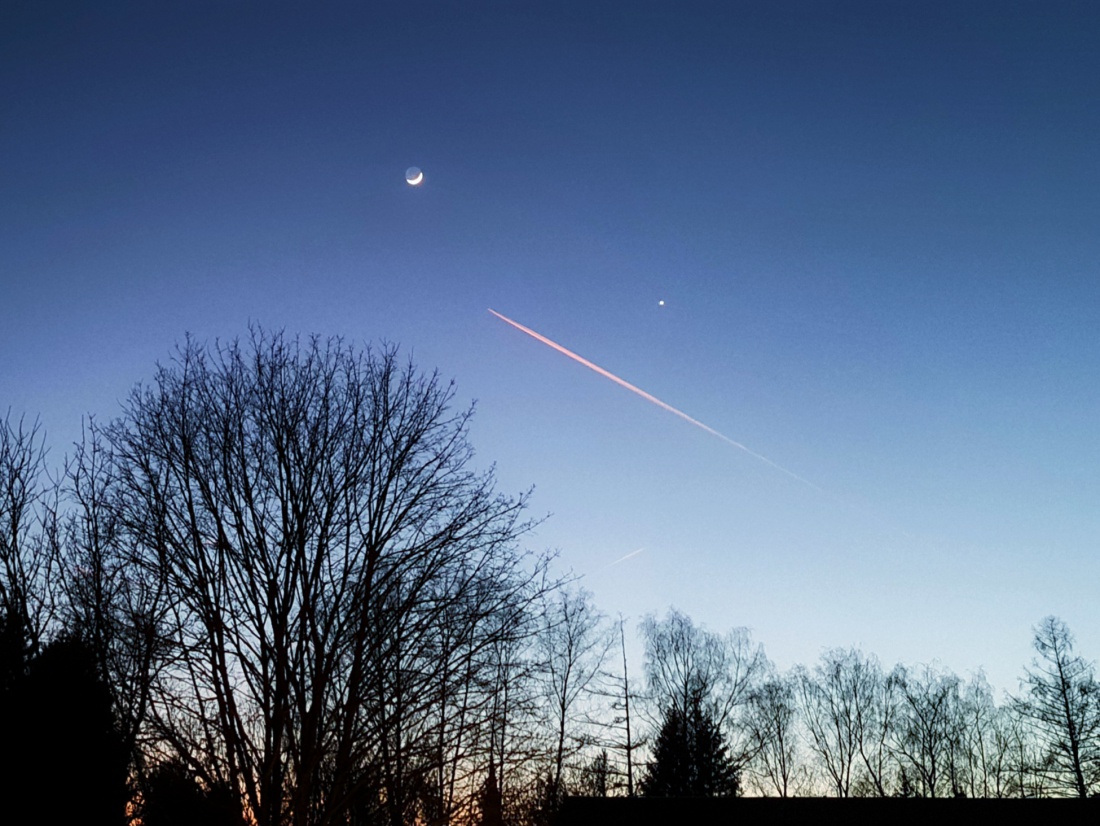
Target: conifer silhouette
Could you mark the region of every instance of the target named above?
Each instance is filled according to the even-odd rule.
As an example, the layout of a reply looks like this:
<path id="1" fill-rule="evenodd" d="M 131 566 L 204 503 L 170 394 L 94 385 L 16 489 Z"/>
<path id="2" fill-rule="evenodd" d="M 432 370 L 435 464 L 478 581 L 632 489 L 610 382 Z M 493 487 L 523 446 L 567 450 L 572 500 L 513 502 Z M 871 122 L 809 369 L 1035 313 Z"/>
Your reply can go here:
<path id="1" fill-rule="evenodd" d="M 720 727 L 706 708 L 701 697 L 697 696 L 691 700 L 686 714 L 674 706 L 666 710 L 663 723 L 655 744 L 654 757 L 642 781 L 642 794 L 648 797 L 730 797 L 739 795 L 740 785 L 737 770 L 729 754 Z"/>

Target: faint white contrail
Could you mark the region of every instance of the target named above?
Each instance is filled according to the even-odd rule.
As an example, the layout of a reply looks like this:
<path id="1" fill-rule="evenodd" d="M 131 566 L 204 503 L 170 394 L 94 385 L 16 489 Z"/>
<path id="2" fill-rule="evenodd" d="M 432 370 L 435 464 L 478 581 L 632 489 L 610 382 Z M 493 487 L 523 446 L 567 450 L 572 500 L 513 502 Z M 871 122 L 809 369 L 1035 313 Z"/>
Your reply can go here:
<path id="1" fill-rule="evenodd" d="M 488 307 L 489 312 L 498 318 L 535 339 L 545 344 L 648 401 L 696 426 L 710 434 L 763 462 L 777 470 L 823 493 L 820 487 L 742 444 L 728 437 L 676 408 L 657 398 L 533 330 L 512 320 Z"/>
<path id="2" fill-rule="evenodd" d="M 599 570 L 601 571 L 617 565 L 636 556 L 644 551 L 645 547 L 641 547 L 604 566 Z"/>

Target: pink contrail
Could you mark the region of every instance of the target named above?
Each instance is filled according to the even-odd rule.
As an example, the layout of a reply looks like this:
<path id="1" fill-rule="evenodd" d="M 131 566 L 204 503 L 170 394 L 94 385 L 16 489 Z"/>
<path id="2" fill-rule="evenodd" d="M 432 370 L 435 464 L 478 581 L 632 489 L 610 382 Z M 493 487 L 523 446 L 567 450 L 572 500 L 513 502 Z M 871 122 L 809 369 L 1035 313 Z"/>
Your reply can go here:
<path id="1" fill-rule="evenodd" d="M 696 426 L 723 441 L 763 462 L 777 470 L 823 493 L 821 488 L 775 462 L 728 437 L 685 413 L 648 393 L 529 328 L 524 326 L 489 308 L 489 312 L 501 320 L 572 359 L 648 401 Z"/>

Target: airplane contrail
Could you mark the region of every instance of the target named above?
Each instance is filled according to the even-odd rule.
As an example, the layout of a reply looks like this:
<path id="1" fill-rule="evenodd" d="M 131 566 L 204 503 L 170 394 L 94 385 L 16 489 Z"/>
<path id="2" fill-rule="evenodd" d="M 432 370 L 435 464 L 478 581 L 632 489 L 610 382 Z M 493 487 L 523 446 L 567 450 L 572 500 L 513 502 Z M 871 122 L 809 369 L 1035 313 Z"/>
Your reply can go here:
<path id="1" fill-rule="evenodd" d="M 783 473 L 823 493 L 820 487 L 737 441 L 732 439 L 610 372 L 548 338 L 488 307 L 489 312 L 501 320 L 539 341 L 648 401 L 688 422 Z"/>
<path id="2" fill-rule="evenodd" d="M 636 556 L 644 551 L 645 547 L 641 547 L 604 566 L 598 570 L 602 571 L 626 561 Z"/>

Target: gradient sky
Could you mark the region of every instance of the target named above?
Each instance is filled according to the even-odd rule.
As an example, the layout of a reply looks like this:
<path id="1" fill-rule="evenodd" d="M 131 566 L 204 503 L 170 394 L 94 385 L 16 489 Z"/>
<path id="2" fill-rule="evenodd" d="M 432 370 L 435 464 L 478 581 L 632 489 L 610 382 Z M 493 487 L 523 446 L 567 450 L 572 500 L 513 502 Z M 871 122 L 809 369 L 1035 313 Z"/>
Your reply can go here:
<path id="1" fill-rule="evenodd" d="M 0 407 L 40 414 L 58 463 L 88 412 L 105 419 L 187 332 L 207 340 L 246 334 L 248 323 L 401 344 L 421 366 L 457 380 L 457 400 L 479 404 L 471 439 L 506 491 L 535 487 L 533 514 L 552 513 L 527 544 L 560 550 L 561 567 L 580 573 L 604 611 L 634 619 L 675 605 L 712 629 L 748 625 L 780 667 L 813 662 L 826 647 L 859 644 L 888 663 L 937 661 L 965 676 L 983 666 L 996 687 L 1015 691 L 1036 621 L 1055 613 L 1073 628 L 1085 656 L 1100 656 L 1100 431 L 1100 6 L 1092 2 L 585 2 L 283 4 L 242 2 L 64 3 L 6 1 L 0 12 Z M 819 492 L 637 397 L 488 314 L 491 306 L 814 483 Z M 403 182 L 410 164 L 426 172 L 421 188 Z"/>

